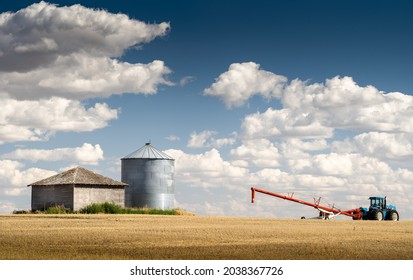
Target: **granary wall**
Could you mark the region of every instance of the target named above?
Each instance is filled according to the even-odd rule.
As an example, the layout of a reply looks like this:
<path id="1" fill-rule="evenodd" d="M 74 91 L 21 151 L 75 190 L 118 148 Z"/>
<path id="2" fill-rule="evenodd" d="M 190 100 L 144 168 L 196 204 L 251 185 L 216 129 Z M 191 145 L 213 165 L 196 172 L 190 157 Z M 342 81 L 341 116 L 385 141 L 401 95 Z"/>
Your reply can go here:
<path id="1" fill-rule="evenodd" d="M 62 207 L 73 209 L 73 185 L 54 185 L 50 186 L 32 186 L 32 197 L 31 206 L 32 210 L 44 210 L 50 207 L 55 206 L 64 206 Z"/>
<path id="2" fill-rule="evenodd" d="M 126 206 L 125 205 L 125 191 L 123 187 L 112 187 L 106 186 L 108 187 L 98 186 L 75 186 L 74 191 L 74 205 L 73 210 L 75 211 L 79 210 L 84 207 L 93 203 L 99 203 L 108 202 L 113 203 L 122 207 Z"/>

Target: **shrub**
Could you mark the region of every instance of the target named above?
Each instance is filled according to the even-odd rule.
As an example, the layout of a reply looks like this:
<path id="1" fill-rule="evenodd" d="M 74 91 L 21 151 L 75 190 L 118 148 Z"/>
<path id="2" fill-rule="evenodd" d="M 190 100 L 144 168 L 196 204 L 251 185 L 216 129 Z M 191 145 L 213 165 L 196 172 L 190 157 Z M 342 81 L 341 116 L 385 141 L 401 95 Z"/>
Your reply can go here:
<path id="1" fill-rule="evenodd" d="M 94 203 L 87 206 L 79 210 L 79 213 L 88 214 L 96 214 L 100 213 L 111 214 L 120 214 L 124 213 L 124 209 L 120 206 L 113 203 L 105 202 L 103 203 Z"/>
<path id="2" fill-rule="evenodd" d="M 13 214 L 30 214 L 31 212 L 27 210 L 15 210 L 14 209 Z"/>
<path id="3" fill-rule="evenodd" d="M 104 209 L 102 205 L 103 204 L 93 203 L 79 210 L 80 213 L 85 214 L 93 214 L 104 213 Z"/>
<path id="4" fill-rule="evenodd" d="M 122 214 L 123 212 L 123 208 L 120 206 L 112 203 L 106 202 L 101 204 L 104 210 L 104 213 L 113 214 Z"/>
<path id="5" fill-rule="evenodd" d="M 62 205 L 55 205 L 57 206 L 50 207 L 45 210 L 45 214 L 66 214 L 71 213 L 71 210 L 67 208 L 66 208 Z"/>

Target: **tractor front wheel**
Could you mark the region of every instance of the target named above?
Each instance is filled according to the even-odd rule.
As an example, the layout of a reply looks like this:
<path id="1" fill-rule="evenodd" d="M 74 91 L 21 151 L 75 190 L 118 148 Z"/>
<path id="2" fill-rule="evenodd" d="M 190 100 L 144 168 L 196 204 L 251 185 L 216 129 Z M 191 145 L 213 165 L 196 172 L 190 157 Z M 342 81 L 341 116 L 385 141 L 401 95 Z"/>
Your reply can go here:
<path id="1" fill-rule="evenodd" d="M 383 219 L 383 215 L 382 211 L 378 210 L 376 210 L 372 212 L 371 215 L 371 220 L 375 220 L 382 221 Z"/>

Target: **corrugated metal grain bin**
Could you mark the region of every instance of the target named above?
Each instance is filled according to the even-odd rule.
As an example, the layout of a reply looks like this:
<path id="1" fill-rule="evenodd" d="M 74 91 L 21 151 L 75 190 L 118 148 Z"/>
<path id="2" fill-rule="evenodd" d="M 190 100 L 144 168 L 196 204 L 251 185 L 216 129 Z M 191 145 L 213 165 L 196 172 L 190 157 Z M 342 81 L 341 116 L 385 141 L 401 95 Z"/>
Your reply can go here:
<path id="1" fill-rule="evenodd" d="M 121 181 L 129 185 L 125 190 L 125 206 L 137 208 L 153 208 L 169 210 L 174 208 L 175 193 L 174 186 L 174 174 L 175 168 L 174 163 L 174 159 L 153 147 L 150 143 L 146 143 L 143 147 L 121 159 L 121 166 L 122 172 L 121 177 Z"/>

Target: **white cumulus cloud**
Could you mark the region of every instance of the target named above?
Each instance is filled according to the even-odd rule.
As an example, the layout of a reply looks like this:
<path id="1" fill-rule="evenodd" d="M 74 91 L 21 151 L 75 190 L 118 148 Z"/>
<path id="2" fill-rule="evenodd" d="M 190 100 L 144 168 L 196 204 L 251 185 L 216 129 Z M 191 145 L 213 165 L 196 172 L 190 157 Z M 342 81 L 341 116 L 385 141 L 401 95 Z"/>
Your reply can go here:
<path id="1" fill-rule="evenodd" d="M 103 156 L 103 151 L 99 144 L 93 145 L 88 143 L 84 143 L 81 147 L 71 148 L 60 148 L 48 150 L 44 149 L 18 149 L 10 153 L 8 153 L 2 156 L 4 158 L 22 160 L 28 160 L 33 162 L 42 161 L 73 161 L 82 164 L 90 164 L 94 165 L 105 158 Z"/>
<path id="2" fill-rule="evenodd" d="M 322 123 L 322 119 L 319 119 L 313 111 L 304 112 L 287 109 L 274 109 L 270 107 L 263 113 L 259 112 L 248 115 L 244 118 L 242 125 L 243 132 L 243 136 L 248 139 L 271 138 L 269 139 L 280 138 L 296 137 L 303 138 L 330 138 L 333 134 L 334 128 L 327 126 Z"/>
<path id="3" fill-rule="evenodd" d="M 237 134 L 235 133 L 231 133 L 233 134 L 229 137 L 221 138 L 215 138 L 214 136 L 218 134 L 216 131 L 213 131 L 205 130 L 198 133 L 195 131 L 190 134 L 190 138 L 187 144 L 188 147 L 193 148 L 212 147 L 216 148 L 220 148 L 224 146 L 229 146 L 235 144 L 235 143 L 237 139 Z"/>
<path id="4" fill-rule="evenodd" d="M 306 138 L 331 138 L 336 129 L 359 131 L 400 132 L 413 133 L 413 120 L 412 115 L 413 97 L 405 94 L 395 92 L 389 93 L 383 93 L 371 86 L 362 87 L 358 85 L 349 77 L 326 79 L 325 84 L 310 84 L 297 80 L 292 81 L 283 91 L 280 98 L 283 105 L 282 109 L 269 108 L 264 112 L 259 112 L 245 116 L 242 126 L 245 137 L 251 139 L 264 137 L 273 138 L 293 137 Z"/>
<path id="5" fill-rule="evenodd" d="M 20 141 L 34 141 L 45 140 L 58 131 L 72 131 L 77 132 L 90 131 L 107 126 L 109 121 L 117 119 L 119 110 L 110 108 L 105 102 L 87 106 L 78 100 L 100 97 L 108 97 L 115 94 L 132 93 L 155 94 L 160 85 L 172 85 L 165 77 L 170 71 L 163 61 L 155 60 L 146 64 L 121 62 L 118 58 L 128 49 L 139 46 L 167 33 L 170 27 L 169 23 L 149 24 L 130 18 L 124 14 L 115 14 L 102 10 L 92 9 L 79 5 L 65 6 L 61 7 L 41 1 L 15 12 L 0 13 L 0 101 L 2 105 L 0 112 L 0 143 Z"/>
<path id="6" fill-rule="evenodd" d="M 188 140 L 187 146 L 191 148 L 198 148 L 206 146 L 208 140 L 214 135 L 218 133 L 214 131 L 204 130 L 199 133 L 195 132 L 195 131 L 191 133 L 189 141 Z"/>
<path id="7" fill-rule="evenodd" d="M 175 164 L 176 172 L 175 177 L 180 183 L 184 183 L 193 187 L 210 188 L 234 188 L 234 184 L 227 182 L 230 181 L 235 180 L 239 182 L 243 180 L 244 177 L 248 175 L 248 170 L 242 167 L 236 166 L 223 159 L 219 151 L 215 148 L 200 154 L 188 154 L 183 151 L 170 149 L 165 152 L 175 159 Z"/>
<path id="8" fill-rule="evenodd" d="M 412 96 L 396 92 L 384 93 L 372 86 L 368 86 L 364 87 L 357 85 L 351 77 L 337 77 L 331 79 L 327 79 L 324 84 L 311 84 L 298 80 L 294 80 L 286 87 L 281 99 L 285 109 L 290 111 L 293 116 L 303 115 L 312 123 L 318 122 L 324 127 L 328 128 L 358 130 L 365 130 L 384 131 L 389 132 L 394 131 L 413 132 L 413 121 L 410 117 L 413 100 Z"/>
<path id="9" fill-rule="evenodd" d="M 263 168 L 268 167 L 278 167 L 280 155 L 278 149 L 269 140 L 263 139 L 251 141 L 246 141 L 241 145 L 234 149 L 230 151 L 232 157 L 237 160 L 241 160 L 245 161 L 250 162 L 255 165 Z"/>
<path id="10" fill-rule="evenodd" d="M 14 196 L 29 195 L 29 189 L 27 185 L 37 181 L 48 177 L 56 174 L 56 172 L 37 168 L 31 168 L 25 169 L 23 164 L 17 161 L 11 160 L 0 160 L 0 194 L 3 196 Z"/>
<path id="11" fill-rule="evenodd" d="M 19 141 L 34 141 L 45 140 L 49 135 L 59 131 L 74 131 L 78 132 L 87 131 L 105 127 L 110 120 L 118 119 L 118 110 L 109 108 L 106 103 L 97 103 L 92 107 L 86 108 L 81 102 L 58 97 L 53 97 L 49 99 L 31 100 L 18 100 L 7 98 L 2 98 L 2 110 L 0 110 L 0 143 Z"/>
<path id="12" fill-rule="evenodd" d="M 90 9 L 79 5 L 61 7 L 41 1 L 14 13 L 0 13 L 0 85 L 2 89 L 15 98 L 22 99 L 32 99 L 39 97 L 59 96 L 72 99 L 84 99 L 92 97 L 106 97 L 113 94 L 130 93 L 154 94 L 160 84 L 172 85 L 164 76 L 171 72 L 162 61 L 156 60 L 147 64 L 133 64 L 120 61 L 114 58 L 121 56 L 127 49 L 150 41 L 167 33 L 169 29 L 169 23 L 147 24 L 130 18 L 123 14 L 113 14 L 103 10 Z"/>
<path id="13" fill-rule="evenodd" d="M 308 82 L 296 79 L 288 83 L 286 78 L 271 72 L 260 70 L 258 64 L 250 62 L 231 64 L 228 71 L 221 74 L 215 83 L 205 90 L 205 94 L 216 96 L 221 99 L 229 107 L 242 105 L 255 94 L 260 94 L 268 98 L 277 98 L 282 102 L 283 108 L 277 109 L 270 107 L 264 112 L 259 112 L 246 116 L 242 125 L 245 136 L 250 139 L 261 138 L 293 137 L 310 138 L 332 138 L 335 129 L 375 131 L 384 132 L 400 132 L 413 133 L 413 120 L 412 116 L 413 100 L 412 96 L 396 92 L 384 93 L 372 86 L 360 86 L 350 77 L 335 77 L 322 83 L 309 84 Z"/>
<path id="14" fill-rule="evenodd" d="M 258 94 L 268 99 L 276 97 L 280 97 L 281 92 L 284 85 L 287 80 L 285 77 L 260 69 L 260 65 L 253 62 L 249 62 L 245 63 L 235 63 L 230 65 L 228 71 L 221 74 L 211 86 L 203 91 L 207 95 L 215 96 L 223 100 L 223 101 L 228 108 L 241 106 L 245 104 L 249 98 Z"/>
<path id="15" fill-rule="evenodd" d="M 384 160 L 403 161 L 410 161 L 413 157 L 413 141 L 412 134 L 404 133 L 371 132 L 362 133 L 350 139 L 349 138 L 343 141 L 336 141 L 332 143 L 332 149 L 337 152 L 346 152 L 359 153 L 368 156 L 373 156 Z"/>

